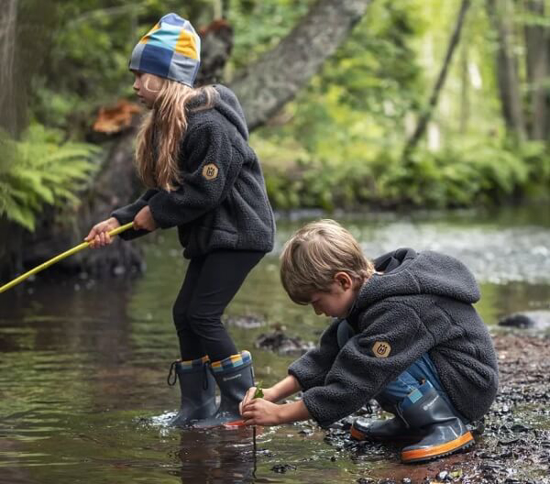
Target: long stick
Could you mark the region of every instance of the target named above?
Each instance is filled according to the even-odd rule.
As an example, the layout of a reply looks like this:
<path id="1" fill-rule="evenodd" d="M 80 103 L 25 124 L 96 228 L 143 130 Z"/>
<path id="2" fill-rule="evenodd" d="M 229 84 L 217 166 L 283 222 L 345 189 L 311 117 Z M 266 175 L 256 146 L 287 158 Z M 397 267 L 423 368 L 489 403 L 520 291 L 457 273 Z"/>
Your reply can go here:
<path id="1" fill-rule="evenodd" d="M 31 276 L 45 269 L 59 261 L 72 255 L 90 246 L 90 242 L 85 242 L 76 246 L 71 249 L 60 254 L 40 265 L 21 275 L 10 282 L 0 287 L 0 293 L 2 293 L 13 287 Z M 131 228 L 134 222 L 129 223 L 121 226 L 109 232 L 109 236 L 114 236 Z"/>

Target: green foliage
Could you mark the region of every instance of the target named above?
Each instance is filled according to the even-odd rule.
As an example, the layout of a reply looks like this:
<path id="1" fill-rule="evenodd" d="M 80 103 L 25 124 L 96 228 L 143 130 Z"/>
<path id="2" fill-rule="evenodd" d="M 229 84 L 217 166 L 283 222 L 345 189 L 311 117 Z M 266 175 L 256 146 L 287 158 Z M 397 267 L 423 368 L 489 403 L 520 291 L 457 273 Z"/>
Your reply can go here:
<path id="1" fill-rule="evenodd" d="M 61 132 L 46 129 L 39 125 L 32 125 L 27 131 L 21 141 L 15 142 L 5 134 L 0 133 L 0 146 L 3 156 L 0 168 L 0 214 L 33 232 L 37 215 L 45 205 L 64 205 L 77 202 L 76 194 L 95 167 L 91 160 L 93 154 L 98 152 L 97 148 L 87 144 L 68 142 L 61 144 Z"/>
<path id="2" fill-rule="evenodd" d="M 259 153 L 265 169 L 268 192 L 275 206 L 283 209 L 300 207 L 355 208 L 364 204 L 379 207 L 410 206 L 448 207 L 501 202 L 523 195 L 545 197 L 550 176 L 550 158 L 548 144 L 507 142 L 500 102 L 495 61 L 500 42 L 486 14 L 485 0 L 472 1 L 460 43 L 432 120 L 440 141 L 435 145 L 423 139 L 408 165 L 399 159 L 407 139 L 427 101 L 443 59 L 459 3 L 440 0 L 378 0 L 370 4 L 365 15 L 342 46 L 293 102 L 289 103 L 270 125 L 254 133 L 252 144 Z M 128 70 L 128 58 L 136 42 L 165 12 L 172 11 L 190 19 L 198 29 L 213 20 L 215 9 L 221 6 L 235 33 L 233 54 L 227 69 L 228 78 L 278 44 L 307 12 L 315 0 L 229 0 L 221 2 L 206 0 L 78 0 L 20 1 L 21 32 L 33 32 L 26 37 L 33 57 L 40 58 L 41 74 L 33 75 L 30 93 L 30 118 L 44 125 L 62 129 L 70 139 L 81 139 L 97 108 L 131 92 L 132 77 Z M 519 66 L 527 118 L 530 113 L 527 103 L 533 87 L 526 82 L 524 35 L 515 35 L 509 40 Z M 51 194 L 26 174 L 26 185 L 37 200 L 27 202 L 25 215 L 16 216 L 30 227 L 31 206 L 51 201 Z M 516 30 L 535 25 L 548 29 L 548 21 L 517 6 L 512 24 Z M 21 155 L 21 146 L 11 143 L 11 160 Z M 41 31 L 35 18 L 46 18 Z M 5 187 L 0 196 L 7 200 Z"/>
<path id="3" fill-rule="evenodd" d="M 348 159 L 344 162 L 298 162 L 292 169 L 288 163 L 285 170 L 275 169 L 270 163 L 266 169 L 267 188 L 274 205 L 281 209 L 305 207 L 332 210 L 336 208 L 351 209 L 361 206 L 396 208 L 426 207 L 431 208 L 466 207 L 479 204 L 489 205 L 508 201 L 527 191 L 542 196 L 548 196 L 546 189 L 542 193 L 537 187 L 547 187 L 550 182 L 550 158 L 543 144 L 530 142 L 513 149 L 495 141 L 491 143 L 474 143 L 469 146 L 452 147 L 436 152 L 420 150 L 415 153 L 410 163 L 406 164 L 401 160 L 399 152 L 381 152 L 377 157 L 370 159 L 358 157 Z"/>

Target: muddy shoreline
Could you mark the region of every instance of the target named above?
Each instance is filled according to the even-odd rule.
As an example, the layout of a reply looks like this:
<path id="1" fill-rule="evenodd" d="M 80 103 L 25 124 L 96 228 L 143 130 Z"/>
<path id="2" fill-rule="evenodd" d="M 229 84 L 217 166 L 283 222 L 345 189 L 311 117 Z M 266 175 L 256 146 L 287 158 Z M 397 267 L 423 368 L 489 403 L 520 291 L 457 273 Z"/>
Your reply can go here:
<path id="1" fill-rule="evenodd" d="M 372 465 L 372 473 L 358 479 L 357 484 L 424 483 L 451 482 L 470 483 L 542 484 L 550 482 L 550 340 L 549 336 L 516 333 L 500 334 L 494 337 L 495 346 L 498 354 L 500 374 L 500 390 L 496 400 L 485 418 L 483 435 L 477 437 L 473 447 L 461 453 L 426 464 L 401 465 L 398 456 L 399 448 L 377 443 L 364 442 L 358 443 L 349 439 L 348 426 L 352 419 L 346 419 L 328 431 L 325 441 L 336 449 L 345 453 L 353 460 Z M 366 416 L 375 419 L 380 417 L 380 410 L 375 405 L 373 414 Z"/>

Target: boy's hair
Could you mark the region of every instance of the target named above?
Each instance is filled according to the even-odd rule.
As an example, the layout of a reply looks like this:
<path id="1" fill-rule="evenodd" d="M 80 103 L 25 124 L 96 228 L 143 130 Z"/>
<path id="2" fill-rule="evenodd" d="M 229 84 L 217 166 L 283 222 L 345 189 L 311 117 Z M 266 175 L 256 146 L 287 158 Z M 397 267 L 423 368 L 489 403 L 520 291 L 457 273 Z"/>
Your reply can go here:
<path id="1" fill-rule="evenodd" d="M 194 111 L 207 109 L 213 106 L 218 95 L 214 87 L 210 86 L 198 88 L 193 88 L 169 79 L 164 79 L 152 110 L 145 117 L 137 137 L 136 152 L 136 162 L 138 174 L 146 186 L 152 188 L 161 188 L 171 192 L 181 184 L 178 162 L 182 141 L 187 129 L 188 104 L 193 101 Z"/>
<path id="2" fill-rule="evenodd" d="M 306 304 L 310 302 L 312 293 L 329 291 L 331 284 L 335 282 L 333 277 L 339 272 L 345 272 L 359 285 L 372 276 L 375 267 L 363 254 L 358 243 L 351 233 L 333 220 L 326 219 L 310 223 L 299 229 L 285 245 L 280 258 L 281 262 L 280 272 L 282 284 L 292 300 L 299 304 Z"/>

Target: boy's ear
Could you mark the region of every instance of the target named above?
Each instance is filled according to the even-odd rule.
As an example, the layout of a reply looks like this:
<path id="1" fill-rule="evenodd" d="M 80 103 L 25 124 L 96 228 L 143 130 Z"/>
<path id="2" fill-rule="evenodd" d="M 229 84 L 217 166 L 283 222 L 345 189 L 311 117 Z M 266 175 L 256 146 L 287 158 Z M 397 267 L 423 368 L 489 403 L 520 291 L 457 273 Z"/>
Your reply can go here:
<path id="1" fill-rule="evenodd" d="M 353 281 L 351 277 L 348 273 L 342 271 L 335 274 L 334 279 L 335 283 L 342 287 L 343 290 L 347 290 L 351 288 L 353 285 Z"/>

